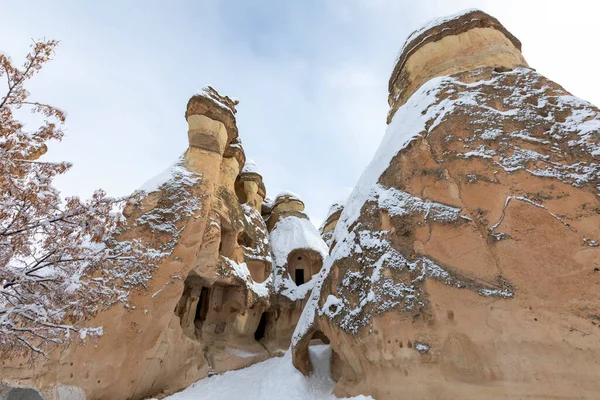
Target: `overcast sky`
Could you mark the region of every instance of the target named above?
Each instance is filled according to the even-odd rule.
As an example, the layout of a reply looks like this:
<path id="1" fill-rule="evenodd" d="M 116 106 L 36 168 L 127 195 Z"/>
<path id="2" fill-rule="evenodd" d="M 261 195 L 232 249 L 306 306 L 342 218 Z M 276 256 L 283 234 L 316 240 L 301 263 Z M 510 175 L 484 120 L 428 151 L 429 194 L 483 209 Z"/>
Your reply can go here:
<path id="1" fill-rule="evenodd" d="M 19 60 L 25 55 L 32 38 L 50 38 L 62 41 L 54 59 L 30 85 L 34 99 L 55 105 L 68 112 L 66 139 L 50 147 L 49 159 L 73 161 L 73 169 L 55 182 L 64 193 L 87 197 L 98 187 L 113 195 L 126 195 L 172 164 L 187 147 L 185 108 L 189 96 L 208 83 L 224 94 L 240 99 L 237 117 L 240 134 L 248 158 L 254 159 L 262 173 L 270 196 L 287 189 L 300 194 L 315 225 L 321 222 L 331 202 L 348 193 L 375 152 L 384 133 L 387 108 L 387 84 L 396 54 L 409 33 L 431 19 L 476 6 L 496 17 L 523 42 L 523 53 L 530 65 L 584 99 L 600 105 L 599 54 L 597 49 L 599 1 L 485 0 L 341 0 L 105 1 L 54 1 L 0 0 L 0 50 Z"/>

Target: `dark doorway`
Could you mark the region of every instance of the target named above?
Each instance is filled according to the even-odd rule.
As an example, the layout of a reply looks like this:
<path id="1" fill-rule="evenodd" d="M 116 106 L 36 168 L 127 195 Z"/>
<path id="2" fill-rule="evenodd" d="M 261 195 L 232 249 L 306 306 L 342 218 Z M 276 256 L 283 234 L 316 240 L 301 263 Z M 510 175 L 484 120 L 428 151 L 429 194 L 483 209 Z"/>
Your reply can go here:
<path id="1" fill-rule="evenodd" d="M 263 337 L 264 339 L 267 323 L 267 313 L 265 312 L 266 313 L 262 313 L 259 324 L 255 332 L 254 336 L 256 341 L 260 341 Z"/>
<path id="2" fill-rule="evenodd" d="M 205 321 L 208 312 L 209 298 L 209 293 L 208 288 L 202 287 L 196 309 L 195 313 L 194 322 L 197 326 Z"/>
<path id="3" fill-rule="evenodd" d="M 297 286 L 301 285 L 305 283 L 304 274 L 304 269 L 296 269 L 295 272 L 295 282 Z"/>

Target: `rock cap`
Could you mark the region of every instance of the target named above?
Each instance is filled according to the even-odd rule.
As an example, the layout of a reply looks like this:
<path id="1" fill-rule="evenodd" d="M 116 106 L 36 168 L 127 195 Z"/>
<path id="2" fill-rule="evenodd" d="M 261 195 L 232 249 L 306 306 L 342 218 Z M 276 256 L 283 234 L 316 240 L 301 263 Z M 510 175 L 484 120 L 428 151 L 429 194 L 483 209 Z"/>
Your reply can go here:
<path id="1" fill-rule="evenodd" d="M 227 130 L 228 138 L 227 143 L 232 143 L 238 136 L 238 132 L 235 115 L 237 112 L 236 107 L 240 102 L 227 96 L 220 95 L 212 86 L 207 86 L 192 96 L 189 100 L 187 104 L 185 116 L 187 120 L 192 115 L 204 115 L 214 120 L 222 122 Z"/>
<path id="2" fill-rule="evenodd" d="M 245 152 L 243 148 L 241 140 L 240 141 L 239 137 L 233 139 L 229 144 L 225 150 L 224 157 L 231 157 L 235 158 L 240 166 L 245 165 L 246 161 L 246 157 Z"/>
<path id="3" fill-rule="evenodd" d="M 395 61 L 394 69 L 390 78 L 388 88 L 391 93 L 394 82 L 398 79 L 404 65 L 409 57 L 419 49 L 428 43 L 438 41 L 444 37 L 452 35 L 457 35 L 475 28 L 493 28 L 503 33 L 513 44 L 521 52 L 521 42 L 511 33 L 494 17 L 478 9 L 468 9 L 453 15 L 433 20 L 423 26 L 412 33 L 406 40 Z"/>

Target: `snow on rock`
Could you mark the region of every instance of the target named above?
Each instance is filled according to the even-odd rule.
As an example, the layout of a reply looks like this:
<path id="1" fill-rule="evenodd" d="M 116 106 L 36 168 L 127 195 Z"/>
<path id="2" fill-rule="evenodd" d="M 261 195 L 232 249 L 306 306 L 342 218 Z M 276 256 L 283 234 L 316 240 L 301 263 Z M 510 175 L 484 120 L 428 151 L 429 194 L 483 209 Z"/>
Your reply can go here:
<path id="1" fill-rule="evenodd" d="M 175 180 L 179 180 L 183 184 L 187 186 L 191 186 L 199 181 L 201 177 L 199 174 L 191 172 L 183 165 L 183 156 L 181 156 L 174 164 L 159 174 L 142 185 L 139 190 L 149 193 L 157 191 L 166 184 Z"/>
<path id="2" fill-rule="evenodd" d="M 330 206 L 324 220 L 320 225 L 319 231 L 321 232 L 321 236 L 329 248 L 333 241 L 334 230 L 332 226 L 339 218 L 343 209 L 348 196 L 346 196 L 343 198 L 333 202 Z"/>
<path id="3" fill-rule="evenodd" d="M 449 206 L 428 200 L 423 200 L 415 196 L 392 187 L 387 189 L 377 183 L 372 190 L 372 198 L 377 201 L 379 208 L 387 210 L 390 216 L 400 216 L 418 213 L 424 214 L 424 220 L 431 220 L 443 222 L 448 222 L 457 220 L 460 215 L 460 209 L 455 207 Z"/>
<path id="4" fill-rule="evenodd" d="M 278 193 L 274 198 L 266 197 L 263 203 L 266 207 L 271 208 L 273 207 L 279 202 L 280 198 L 285 197 L 289 198 L 289 199 L 298 201 L 303 203 L 299 195 L 294 192 L 287 190 Z"/>
<path id="5" fill-rule="evenodd" d="M 420 352 L 423 353 L 425 353 L 429 351 L 430 347 L 429 345 L 422 343 L 417 342 L 416 344 L 415 342 L 415 349 Z"/>
<path id="6" fill-rule="evenodd" d="M 272 263 L 271 250 L 269 245 L 267 228 L 264 220 L 259 212 L 247 204 L 243 204 L 242 209 L 244 213 L 244 217 L 247 225 L 258 231 L 259 235 L 263 239 L 258 241 L 251 247 L 243 246 L 246 259 L 263 261 L 267 263 Z"/>
<path id="7" fill-rule="evenodd" d="M 441 89 L 441 84 L 448 77 L 438 77 L 429 81 L 416 91 L 403 106 L 398 109 L 391 123 L 387 128 L 383 139 L 374 157 L 361 176 L 357 184 L 347 200 L 334 234 L 338 239 L 347 235 L 348 227 L 359 217 L 362 207 L 371 195 L 371 189 L 375 187 L 380 177 L 389 166 L 391 160 L 399 151 L 403 149 L 414 139 L 426 130 L 425 126 L 427 122 L 443 113 L 445 104 L 436 106 L 437 96 Z"/>
<path id="8" fill-rule="evenodd" d="M 300 340 L 304 337 L 313 325 L 319 307 L 318 303 L 320 298 L 322 286 L 325 279 L 329 274 L 331 269 L 332 264 L 329 257 L 325 259 L 323 267 L 319 273 L 311 280 L 312 286 L 308 299 L 297 324 L 292 337 L 292 348 L 296 346 Z M 331 299 L 338 306 L 340 303 L 339 298 L 335 300 Z M 330 303 L 327 308 L 328 310 L 332 303 Z M 339 310 L 335 314 L 339 313 Z"/>
<path id="9" fill-rule="evenodd" d="M 394 67 L 398 62 L 399 58 L 404 51 L 407 45 L 411 43 L 415 39 L 422 34 L 428 30 L 452 21 L 456 20 L 465 15 L 474 12 L 481 10 L 475 8 L 471 8 L 460 11 L 454 14 L 439 18 L 435 18 L 424 24 L 418 29 L 414 31 L 409 35 L 395 60 Z M 416 47 L 417 45 L 412 47 Z"/>
<path id="10" fill-rule="evenodd" d="M 269 288 L 271 287 L 273 281 L 273 277 L 271 274 L 263 283 L 258 283 L 253 280 L 250 273 L 246 263 L 244 262 L 238 263 L 226 257 L 222 256 L 222 258 L 226 263 L 230 267 L 233 274 L 241 279 L 245 283 L 247 288 L 253 292 L 259 297 L 264 298 L 268 298 L 270 294 Z"/>
<path id="11" fill-rule="evenodd" d="M 192 187 L 202 180 L 202 175 L 189 171 L 185 166 L 185 161 L 183 155 L 176 163 L 158 176 L 145 184 L 141 189 L 147 192 L 156 192 L 160 190 L 159 199 L 157 205 L 143 214 L 135 220 L 134 226 L 145 226 L 153 232 L 169 235 L 170 239 L 161 245 L 158 250 L 164 255 L 170 254 L 177 242 L 188 218 L 192 216 L 198 209 L 200 205 L 200 196 L 193 192 Z"/>
<path id="12" fill-rule="evenodd" d="M 256 164 L 252 159 L 247 159 L 241 171 L 241 173 L 249 173 L 260 174 L 260 173 Z"/>
<path id="13" fill-rule="evenodd" d="M 466 112 L 479 117 L 478 122 L 485 121 L 487 130 L 475 133 L 487 139 L 492 137 L 510 136 L 511 132 L 501 131 L 503 119 L 515 118 L 523 122 L 542 118 L 526 108 L 534 106 L 513 86 L 503 85 L 501 79 L 514 74 L 533 85 L 541 77 L 529 68 L 519 68 L 503 74 L 495 74 L 492 79 L 466 83 L 447 76 L 434 78 L 423 85 L 397 110 L 375 155 L 346 202 L 334 232 L 336 244 L 315 281 L 314 287 L 293 336 L 294 346 L 311 327 L 317 314 L 326 315 L 337 322 L 340 327 L 354 334 L 374 315 L 399 306 L 409 309 L 422 305 L 423 290 L 421 281 L 427 278 L 435 279 L 448 285 L 472 290 L 480 295 L 507 298 L 514 296 L 511 286 L 500 278 L 495 285 L 485 286 L 455 272 L 448 271 L 426 256 L 410 260 L 394 248 L 384 237 L 385 232 L 363 227 L 357 221 L 367 203 L 372 203 L 394 215 L 421 214 L 424 221 L 430 220 L 441 223 L 468 223 L 470 219 L 462 215 L 459 208 L 421 199 L 395 188 L 385 188 L 377 182 L 389 165 L 394 156 L 416 138 L 427 135 L 455 112 Z M 598 177 L 600 169 L 598 163 L 585 164 L 581 162 L 572 165 L 561 163 L 531 165 L 530 160 L 549 160 L 535 152 L 518 151 L 507 154 L 498 161 L 505 169 L 524 170 L 535 175 L 551 177 L 576 186 Z M 560 98 L 557 103 L 558 108 L 567 102 L 576 103 L 581 112 L 575 112 L 573 118 L 552 124 L 546 134 L 563 138 L 568 135 L 572 146 L 593 155 L 597 152 L 598 144 L 592 140 L 595 124 L 590 122 L 590 116 L 600 119 L 587 103 L 571 98 Z M 358 296 L 358 301 L 352 301 L 341 293 L 336 299 L 330 299 L 322 309 L 318 305 L 321 294 L 321 287 L 335 262 L 353 256 L 364 267 L 359 271 L 347 271 L 342 281 L 344 288 Z M 486 93 L 481 87 L 487 84 L 513 93 L 506 96 L 507 111 L 491 109 L 482 100 Z M 421 272 L 410 282 L 396 281 L 383 275 L 382 268 Z M 484 144 L 479 149 L 466 151 L 463 156 L 490 156 L 498 154 Z M 533 95 L 543 97 L 544 91 L 531 88 Z M 517 134 L 543 140 L 520 130 Z"/>
<path id="14" fill-rule="evenodd" d="M 270 359 L 247 368 L 206 378 L 193 384 L 182 392 L 169 396 L 164 400 L 229 400 L 233 399 L 256 400 L 329 400 L 338 399 L 332 394 L 335 384 L 330 375 L 330 368 L 331 350 L 328 345 L 310 346 L 309 353 L 315 371 L 310 377 L 306 377 L 293 367 L 289 350 L 283 357 Z M 368 400 L 373 398 L 362 396 L 352 398 L 358 400 Z"/>
<path id="15" fill-rule="evenodd" d="M 271 250 L 273 254 L 273 268 L 276 292 L 280 293 L 292 300 L 296 300 L 303 299 L 306 295 L 313 287 L 316 281 L 315 276 L 311 280 L 297 287 L 295 283 L 284 270 L 287 263 L 289 254 L 296 249 L 306 249 L 316 251 L 324 261 L 328 254 L 328 247 L 313 224 L 307 219 L 301 218 L 294 216 L 289 216 L 279 220 L 270 234 Z"/>
<path id="16" fill-rule="evenodd" d="M 79 330 L 79 336 L 82 341 L 85 340 L 88 334 L 95 336 L 102 336 L 103 334 L 103 327 L 99 327 L 87 328 L 83 328 Z"/>
<path id="17" fill-rule="evenodd" d="M 376 154 L 347 200 L 334 232 L 335 245 L 316 282 L 293 338 L 295 344 L 311 326 L 317 313 L 335 320 L 340 327 L 354 334 L 376 314 L 399 306 L 409 310 L 424 304 L 422 281 L 428 277 L 458 288 L 466 288 L 484 296 L 507 298 L 515 296 L 510 285 L 500 278 L 494 285 L 484 285 L 454 271 L 449 271 L 427 257 L 408 259 L 385 239 L 385 231 L 378 231 L 359 222 L 359 216 L 371 208 L 385 210 L 391 215 L 421 215 L 424 221 L 440 223 L 466 223 L 471 220 L 458 208 L 422 199 L 393 187 L 387 189 L 378 182 L 394 156 L 417 137 L 427 137 L 432 130 L 457 114 L 466 114 L 475 118 L 465 128 L 474 135 L 463 140 L 465 151 L 445 155 L 465 158 L 480 157 L 501 167 L 509 174 L 519 171 L 556 180 L 578 187 L 600 180 L 599 144 L 600 112 L 588 103 L 567 94 L 559 88 L 550 88 L 536 72 L 528 68 L 517 68 L 503 73 L 492 73 L 490 77 L 465 84 L 454 77 L 436 77 L 421 86 L 397 111 Z M 335 262 L 352 256 L 362 267 L 358 270 L 345 270 L 336 299 L 329 299 L 323 309 L 318 306 L 322 284 Z M 412 281 L 397 281 L 382 274 L 384 268 L 400 271 L 419 272 Z M 516 138 L 544 146 L 544 154 L 522 147 Z M 515 120 L 527 128 L 513 132 L 503 129 Z M 499 92 L 503 96 L 502 110 L 491 107 Z M 550 115 L 569 113 L 563 118 L 545 118 L 540 106 Z M 541 208 L 545 207 L 525 198 L 512 196 L 516 200 L 525 201 Z M 555 218 L 570 228 L 562 219 L 546 210 Z M 501 223 L 502 219 L 490 228 L 491 232 Z M 517 78 L 519 85 L 511 84 Z M 449 136 L 447 140 L 460 140 Z"/>
<path id="18" fill-rule="evenodd" d="M 418 136 L 426 135 L 455 112 L 466 112 L 479 116 L 478 123 L 485 122 L 485 130 L 475 131 L 475 135 L 483 135 L 485 139 L 489 138 L 490 130 L 494 130 L 495 138 L 528 137 L 534 140 L 543 140 L 526 131 L 504 132 L 502 128 L 506 120 L 515 119 L 532 127 L 544 124 L 550 127 L 545 133 L 549 139 L 569 139 L 570 149 L 586 152 L 597 159 L 600 152 L 600 145 L 597 140 L 600 130 L 600 113 L 589 103 L 569 95 L 555 96 L 545 94 L 548 88 L 539 80 L 543 77 L 529 68 L 518 68 L 512 71 L 496 75 L 491 79 L 466 84 L 448 76 L 433 78 L 418 89 L 396 113 L 373 159 L 362 175 L 346 203 L 334 234 L 338 240 L 348 235 L 348 228 L 358 219 L 362 207 L 369 198 L 379 178 L 388 167 L 392 158 Z M 502 157 L 496 163 L 508 172 L 523 170 L 537 176 L 551 177 L 576 186 L 600 178 L 600 162 L 578 162 L 571 164 L 555 162 L 544 155 L 515 146 L 509 151 L 498 152 L 489 145 L 483 144 L 475 150 L 470 150 L 457 156 L 491 158 L 496 155 Z M 556 102 L 555 109 L 562 110 L 573 107 L 572 115 L 563 122 L 559 120 L 546 121 L 534 108 Z M 485 105 L 486 99 L 501 90 L 505 92 L 505 105 L 510 111 L 495 110 Z M 524 93 L 518 86 L 505 84 L 503 80 L 512 75 L 526 83 L 529 90 Z M 444 90 L 455 95 L 439 98 L 439 94 Z M 494 90 L 489 90 L 490 95 L 486 94 L 485 86 L 493 86 Z M 533 105 L 530 97 L 535 97 L 539 100 Z M 533 165 L 532 160 L 545 162 Z M 496 140 L 501 144 L 511 142 Z"/>
<path id="19" fill-rule="evenodd" d="M 467 158 L 476 157 L 491 160 L 508 173 L 523 171 L 535 176 L 555 179 L 575 187 L 580 187 L 600 178 L 600 112 L 591 104 L 568 94 L 562 88 L 549 86 L 543 76 L 528 68 L 517 68 L 512 71 L 493 74 L 491 79 L 465 83 L 447 76 L 441 83 L 440 89 L 452 95 L 441 101 L 440 105 L 444 104 L 444 110 L 438 117 L 429 131 L 447 118 L 463 111 L 477 118 L 465 128 L 474 133 L 471 137 L 462 139 L 466 151 L 455 153 L 456 157 Z M 502 96 L 504 111 L 491 107 L 499 92 Z M 520 129 L 506 131 L 504 127 L 516 122 Z M 525 148 L 528 142 L 538 144 L 537 151 Z M 587 161 L 577 154 L 587 155 Z M 450 136 L 448 140 L 459 140 Z"/>
<path id="20" fill-rule="evenodd" d="M 354 245 L 356 235 L 349 227 L 359 218 L 362 207 L 373 195 L 373 188 L 377 188 L 378 179 L 388 167 L 393 157 L 416 137 L 424 132 L 426 122 L 435 117 L 438 110 L 431 106 L 436 102 L 440 84 L 445 78 L 434 78 L 425 84 L 413 94 L 403 106 L 398 109 L 391 123 L 387 128 L 385 135 L 374 157 L 361 176 L 346 202 L 343 210 L 334 232 L 334 236 L 337 242 L 330 255 L 326 258 L 322 269 L 316 277 L 314 286 L 300 318 L 292 338 L 292 346 L 295 346 L 308 331 L 313 324 L 319 308 L 318 304 L 324 280 L 328 276 L 335 261 L 348 256 L 355 250 L 360 251 L 360 247 Z M 369 301 L 365 297 L 363 306 Z M 338 310 L 336 316 L 342 311 Z"/>
<path id="21" fill-rule="evenodd" d="M 219 94 L 212 86 L 208 85 L 195 92 L 195 96 L 200 96 L 206 98 L 212 102 L 221 109 L 233 115 L 237 113 L 236 106 L 239 102 L 236 98 L 232 98 L 228 96 L 224 96 Z"/>
<path id="22" fill-rule="evenodd" d="M 333 295 L 328 295 L 327 299 L 321 310 L 319 312 L 320 315 L 325 314 L 330 318 L 334 318 L 341 310 L 343 306 L 343 301 L 335 296 Z"/>
<path id="23" fill-rule="evenodd" d="M 333 203 L 332 203 L 329 208 L 325 218 L 325 221 L 327 221 L 327 219 L 337 212 L 343 209 L 345 202 L 346 201 L 337 201 Z"/>
<path id="24" fill-rule="evenodd" d="M 287 262 L 288 255 L 295 249 L 309 249 L 317 251 L 324 259 L 328 253 L 328 248 L 321 238 L 317 230 L 311 222 L 307 219 L 291 216 L 279 220 L 270 234 L 270 241 L 273 254 L 274 262 L 276 266 L 284 266 Z"/>

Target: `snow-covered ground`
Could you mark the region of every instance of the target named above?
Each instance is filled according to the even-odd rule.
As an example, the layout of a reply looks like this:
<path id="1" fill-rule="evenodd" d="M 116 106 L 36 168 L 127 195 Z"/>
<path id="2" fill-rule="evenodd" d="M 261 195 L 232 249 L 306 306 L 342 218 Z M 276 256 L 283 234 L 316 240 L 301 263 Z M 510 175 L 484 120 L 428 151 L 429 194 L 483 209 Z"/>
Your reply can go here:
<path id="1" fill-rule="evenodd" d="M 241 370 L 228 372 L 198 381 L 183 391 L 168 397 L 164 400 L 229 400 L 233 399 L 256 400 L 329 400 L 338 399 L 332 393 L 335 383 L 330 376 L 330 366 L 331 350 L 329 345 L 318 345 L 309 347 L 310 357 L 314 367 L 314 372 L 310 377 L 306 377 L 293 367 L 289 350 L 283 357 L 270 359 Z M 352 399 L 365 400 L 372 399 L 371 397 L 358 396 Z"/>

